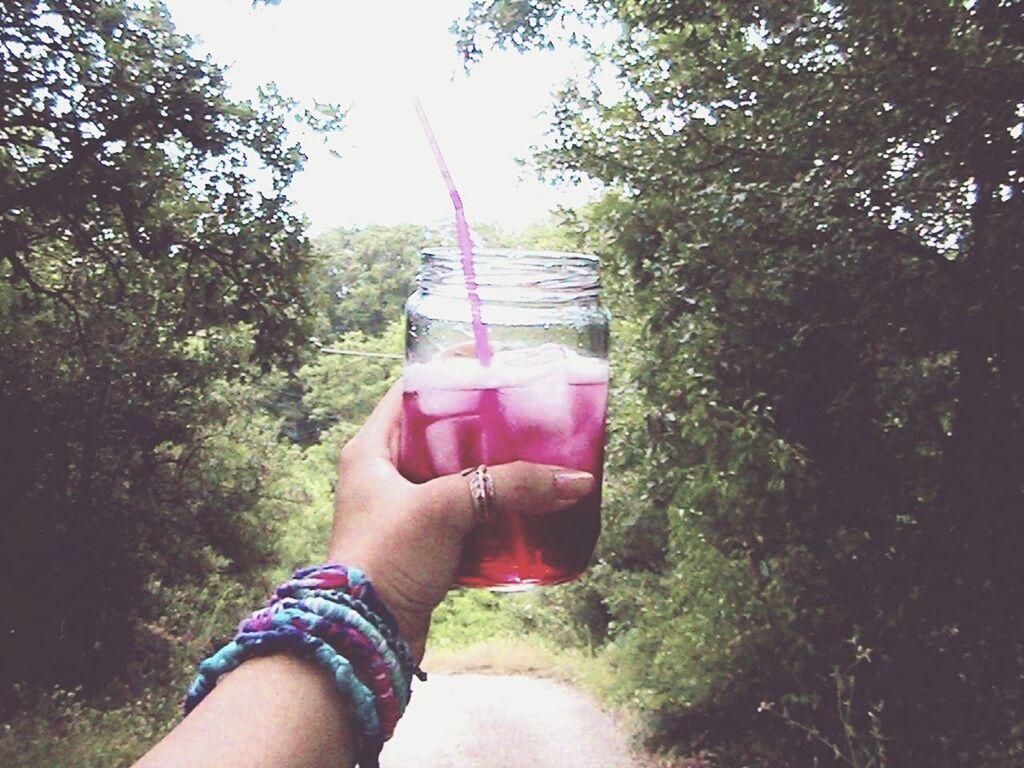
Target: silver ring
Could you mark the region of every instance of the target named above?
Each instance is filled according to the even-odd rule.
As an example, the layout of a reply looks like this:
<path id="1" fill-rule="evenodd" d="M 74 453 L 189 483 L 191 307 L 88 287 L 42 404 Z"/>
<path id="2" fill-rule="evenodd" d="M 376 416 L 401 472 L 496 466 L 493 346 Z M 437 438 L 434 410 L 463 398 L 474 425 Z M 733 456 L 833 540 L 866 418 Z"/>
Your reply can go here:
<path id="1" fill-rule="evenodd" d="M 496 498 L 493 480 L 486 465 L 482 464 L 474 468 L 469 468 L 462 470 L 461 474 L 468 478 L 470 493 L 473 504 L 475 518 L 478 524 L 494 522 L 498 517 Z"/>

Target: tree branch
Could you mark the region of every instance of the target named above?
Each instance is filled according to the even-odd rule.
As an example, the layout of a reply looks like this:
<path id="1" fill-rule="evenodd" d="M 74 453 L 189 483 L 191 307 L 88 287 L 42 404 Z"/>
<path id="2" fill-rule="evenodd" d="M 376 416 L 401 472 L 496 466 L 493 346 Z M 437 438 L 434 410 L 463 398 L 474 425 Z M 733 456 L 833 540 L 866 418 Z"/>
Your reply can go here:
<path id="1" fill-rule="evenodd" d="M 158 116 L 158 111 L 155 102 L 149 101 L 144 105 L 123 115 L 112 122 L 108 131 L 103 135 L 82 143 L 72 154 L 71 158 L 47 177 L 29 185 L 0 195 L 0 210 L 6 212 L 12 209 L 52 195 L 63 185 L 68 184 L 87 162 L 95 157 L 96 151 L 106 143 L 130 138 L 134 129 Z"/>
<path id="2" fill-rule="evenodd" d="M 11 236 L 7 235 L 4 239 L 3 257 L 10 263 L 15 281 L 20 280 L 24 281 L 34 293 L 46 296 L 64 306 L 70 314 L 75 326 L 75 334 L 88 361 L 90 359 L 88 340 L 84 330 L 80 312 L 77 308 L 67 297 L 64 291 L 45 287 L 37 281 L 22 260 L 18 258 L 15 245 L 11 241 Z"/>
<path id="3" fill-rule="evenodd" d="M 945 271 L 951 272 L 959 268 L 958 262 L 948 258 L 936 249 L 925 244 L 913 236 L 892 228 L 880 228 L 871 233 L 870 239 L 875 242 L 895 247 L 904 254 L 917 257 L 935 264 Z"/>

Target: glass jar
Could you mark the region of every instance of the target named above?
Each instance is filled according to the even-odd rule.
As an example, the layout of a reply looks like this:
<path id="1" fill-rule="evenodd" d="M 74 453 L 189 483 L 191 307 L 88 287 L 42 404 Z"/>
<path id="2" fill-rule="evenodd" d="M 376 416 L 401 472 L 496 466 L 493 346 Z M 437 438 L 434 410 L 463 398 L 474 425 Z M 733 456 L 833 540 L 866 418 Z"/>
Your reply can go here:
<path id="1" fill-rule="evenodd" d="M 420 482 L 482 464 L 494 465 L 519 460 L 586 470 L 598 478 L 594 492 L 567 510 L 535 515 L 504 515 L 498 521 L 479 526 L 466 538 L 456 584 L 512 590 L 578 578 L 589 563 L 599 532 L 608 376 L 609 315 L 600 304 L 598 258 L 584 254 L 478 248 L 474 254 L 475 285 L 467 286 L 458 249 L 423 250 L 418 289 L 406 303 L 407 336 L 400 469 L 411 481 Z M 479 320 L 474 337 L 474 293 Z"/>

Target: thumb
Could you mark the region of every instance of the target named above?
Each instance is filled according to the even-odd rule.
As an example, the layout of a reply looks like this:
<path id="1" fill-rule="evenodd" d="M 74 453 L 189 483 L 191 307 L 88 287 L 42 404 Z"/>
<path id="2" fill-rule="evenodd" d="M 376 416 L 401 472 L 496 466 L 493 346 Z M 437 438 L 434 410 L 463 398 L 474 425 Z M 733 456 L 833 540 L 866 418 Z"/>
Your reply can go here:
<path id="1" fill-rule="evenodd" d="M 487 468 L 494 483 L 494 499 L 499 516 L 516 514 L 533 515 L 565 509 L 578 502 L 594 491 L 597 481 L 591 473 L 574 469 L 519 461 Z M 468 533 L 477 523 L 468 479 L 461 475 L 446 475 L 418 486 L 419 492 L 424 494 L 424 507 L 428 514 L 436 515 L 461 534 Z"/>

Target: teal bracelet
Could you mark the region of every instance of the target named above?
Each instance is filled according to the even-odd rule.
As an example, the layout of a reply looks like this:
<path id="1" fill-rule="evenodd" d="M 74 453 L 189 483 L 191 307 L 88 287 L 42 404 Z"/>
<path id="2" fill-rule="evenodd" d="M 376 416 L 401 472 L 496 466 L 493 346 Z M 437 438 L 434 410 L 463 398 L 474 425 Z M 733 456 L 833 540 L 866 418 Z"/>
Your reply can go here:
<path id="1" fill-rule="evenodd" d="M 280 633 L 270 636 L 263 633 L 241 633 L 214 654 L 199 664 L 199 674 L 188 690 L 185 705 L 187 715 L 215 686 L 220 677 L 232 671 L 248 659 L 290 651 L 311 659 L 330 672 L 338 688 L 351 699 L 364 738 L 373 741 L 380 738 L 380 723 L 374 704 L 374 696 L 367 686 L 358 678 L 350 662 L 323 641 L 294 628 L 282 627 Z"/>
<path id="2" fill-rule="evenodd" d="M 405 702 L 409 700 L 410 688 L 410 681 L 402 674 L 398 658 L 392 651 L 380 632 L 357 612 L 345 606 L 330 602 L 321 597 L 312 597 L 304 600 L 304 604 L 318 615 L 330 620 L 343 623 L 358 630 L 369 640 L 388 663 L 389 674 L 396 691 L 399 692 L 400 711 L 404 712 Z"/>
<path id="3" fill-rule="evenodd" d="M 400 637 L 397 631 L 393 629 L 390 620 L 378 615 L 373 609 L 360 599 L 342 590 L 336 589 L 308 589 L 304 588 L 291 591 L 288 596 L 304 599 L 310 597 L 322 597 L 333 603 L 350 607 L 369 622 L 372 626 L 378 630 L 388 644 L 394 651 L 401 662 L 403 675 L 407 677 L 416 676 L 422 679 L 422 673 L 416 666 L 408 646 Z"/>
<path id="4" fill-rule="evenodd" d="M 377 768 L 380 750 L 410 701 L 412 675 L 426 679 L 426 675 L 415 665 L 409 646 L 399 637 L 397 622 L 377 596 L 367 578 L 361 571 L 334 564 L 297 570 L 293 578 L 278 588 L 267 607 L 255 612 L 241 623 L 234 639 L 200 664 L 197 677 L 188 690 L 184 705 L 187 714 L 214 688 L 219 678 L 250 658 L 284 652 L 310 659 L 330 673 L 336 686 L 351 702 L 361 738 L 358 763 L 363 768 Z"/>

